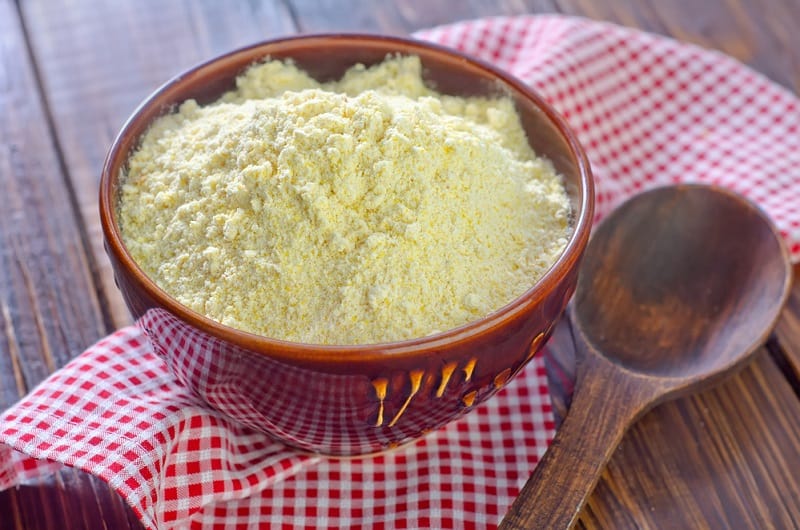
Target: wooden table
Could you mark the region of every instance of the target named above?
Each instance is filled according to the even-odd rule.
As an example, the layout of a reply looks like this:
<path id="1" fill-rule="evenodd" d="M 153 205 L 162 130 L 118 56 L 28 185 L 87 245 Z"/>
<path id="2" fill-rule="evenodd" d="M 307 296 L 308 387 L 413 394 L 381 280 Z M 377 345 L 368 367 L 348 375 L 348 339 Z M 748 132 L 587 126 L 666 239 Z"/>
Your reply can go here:
<path id="1" fill-rule="evenodd" d="M 800 3 L 795 0 L 603 0 L 521 0 L 471 1 L 403 0 L 373 2 L 350 0 L 271 0 L 240 2 L 139 0 L 127 3 L 111 0 L 0 0 L 0 299 L 0 409 L 5 408 L 91 343 L 130 320 L 113 282 L 101 244 L 96 198 L 101 163 L 113 136 L 140 100 L 174 73 L 221 52 L 268 37 L 310 31 L 357 30 L 402 34 L 427 26 L 486 15 L 557 12 L 582 15 L 650 30 L 727 52 L 797 93 L 800 89 Z M 623 440 L 579 523 L 585 528 L 800 528 L 800 285 L 796 286 L 776 333 L 750 366 L 715 389 L 659 407 L 641 420 Z M 106 485 L 83 474 L 67 470 L 40 484 L 0 493 L 0 529 L 141 529 L 131 511 Z M 549 362 L 554 401 L 559 412 L 565 411 L 571 368 L 568 343 L 560 333 L 552 341 L 559 356 Z"/>

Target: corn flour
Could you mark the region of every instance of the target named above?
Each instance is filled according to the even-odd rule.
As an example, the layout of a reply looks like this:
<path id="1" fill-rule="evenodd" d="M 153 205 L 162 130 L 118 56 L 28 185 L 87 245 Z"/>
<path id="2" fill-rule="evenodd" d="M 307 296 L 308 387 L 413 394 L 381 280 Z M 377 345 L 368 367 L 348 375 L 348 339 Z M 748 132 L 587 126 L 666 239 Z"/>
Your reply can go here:
<path id="1" fill-rule="evenodd" d="M 504 306 L 535 283 L 563 251 L 569 234 L 569 203 L 561 180 L 549 162 L 532 153 L 511 99 L 461 98 L 439 94 L 424 84 L 418 57 L 395 57 L 369 68 L 355 66 L 339 81 L 321 84 L 290 63 L 275 61 L 254 65 L 237 79 L 236 88 L 212 104 L 201 106 L 189 99 L 175 113 L 159 118 L 142 138 L 123 175 L 118 215 L 125 246 L 148 276 L 185 306 L 231 327 L 274 338 L 320 344 L 356 344 L 385 342 L 419 337 L 465 324 Z"/>

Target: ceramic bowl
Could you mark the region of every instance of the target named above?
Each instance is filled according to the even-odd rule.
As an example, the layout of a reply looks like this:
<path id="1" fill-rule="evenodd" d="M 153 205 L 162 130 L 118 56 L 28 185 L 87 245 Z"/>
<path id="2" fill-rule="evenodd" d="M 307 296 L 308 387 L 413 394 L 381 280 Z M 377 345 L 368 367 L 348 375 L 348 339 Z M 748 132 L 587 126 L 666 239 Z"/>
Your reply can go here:
<path id="1" fill-rule="evenodd" d="M 112 144 L 102 172 L 100 187 L 100 211 L 106 248 L 119 287 L 130 311 L 177 378 L 214 408 L 244 424 L 306 451 L 335 455 L 356 455 L 378 452 L 415 439 L 464 415 L 501 389 L 530 361 L 548 338 L 574 290 L 579 262 L 588 239 L 593 212 L 593 185 L 587 157 L 562 118 L 536 93 L 518 80 L 485 63 L 442 47 L 408 39 L 365 35 L 315 35 L 267 41 L 220 56 L 175 77 L 152 94 L 133 114 Z M 507 94 L 513 98 L 534 151 L 550 159 L 563 177 L 571 202 L 573 231 L 563 254 L 542 278 L 517 299 L 480 320 L 427 337 L 386 344 L 325 346 L 288 342 L 251 334 L 222 325 L 185 307 L 159 288 L 136 264 L 121 240 L 116 211 L 120 175 L 138 140 L 155 118 L 172 110 L 189 97 L 207 104 L 234 87 L 234 78 L 253 63 L 266 57 L 290 58 L 320 81 L 336 78 L 355 63 L 374 64 L 395 53 L 420 56 L 426 77 L 440 92 L 465 96 Z"/>

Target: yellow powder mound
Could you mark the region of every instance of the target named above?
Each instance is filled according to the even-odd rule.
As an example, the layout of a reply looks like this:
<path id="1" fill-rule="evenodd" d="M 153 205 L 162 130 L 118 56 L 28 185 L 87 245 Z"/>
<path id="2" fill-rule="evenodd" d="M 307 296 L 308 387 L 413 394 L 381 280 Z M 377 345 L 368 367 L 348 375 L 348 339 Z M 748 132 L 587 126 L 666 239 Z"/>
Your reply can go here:
<path id="1" fill-rule="evenodd" d="M 409 339 L 456 327 L 499 309 L 533 285 L 563 251 L 569 232 L 569 205 L 563 185 L 550 164 L 531 152 L 511 99 L 463 99 L 439 94 L 423 85 L 418 57 L 391 58 L 371 68 L 353 67 L 340 81 L 321 85 L 291 64 L 275 61 L 254 66 L 237 80 L 237 89 L 207 107 L 189 99 L 177 112 L 156 120 L 131 158 L 120 196 L 119 216 L 124 242 L 138 264 L 158 285 L 188 307 L 226 325 L 274 338 L 319 344 L 363 344 Z"/>

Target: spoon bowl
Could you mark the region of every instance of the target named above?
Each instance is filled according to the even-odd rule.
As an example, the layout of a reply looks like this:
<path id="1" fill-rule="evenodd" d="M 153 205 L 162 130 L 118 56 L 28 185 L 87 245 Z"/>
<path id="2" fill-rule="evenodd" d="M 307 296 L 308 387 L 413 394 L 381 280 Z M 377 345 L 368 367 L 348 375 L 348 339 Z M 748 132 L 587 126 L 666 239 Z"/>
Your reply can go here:
<path id="1" fill-rule="evenodd" d="M 571 316 L 578 363 L 576 385 L 570 410 L 550 447 L 499 528 L 567 528 L 572 525 L 625 431 L 636 419 L 658 403 L 708 385 L 743 365 L 766 339 L 777 320 L 790 290 L 792 271 L 788 253 L 773 223 L 755 206 L 737 194 L 715 186 L 681 185 L 655 189 L 637 196 L 621 206 L 597 227 L 587 248 L 578 281 Z"/>
<path id="2" fill-rule="evenodd" d="M 663 187 L 623 204 L 596 233 L 582 265 L 575 296 L 573 322 L 594 350 L 630 371 L 662 377 L 681 378 L 681 384 L 706 377 L 711 371 L 721 371 L 746 358 L 745 353 L 761 342 L 761 335 L 771 328 L 788 285 L 788 256 L 772 225 L 755 206 L 731 192 L 706 186 Z"/>

